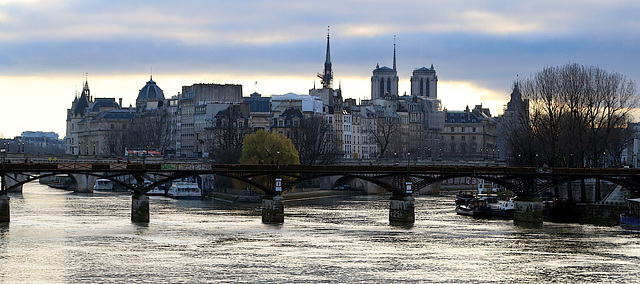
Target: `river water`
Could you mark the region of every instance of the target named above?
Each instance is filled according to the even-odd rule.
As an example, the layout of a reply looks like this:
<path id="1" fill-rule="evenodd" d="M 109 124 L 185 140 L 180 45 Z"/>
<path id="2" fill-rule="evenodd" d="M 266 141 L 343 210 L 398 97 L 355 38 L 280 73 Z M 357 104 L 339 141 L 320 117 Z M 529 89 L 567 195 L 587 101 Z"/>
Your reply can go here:
<path id="1" fill-rule="evenodd" d="M 259 212 L 252 206 L 239 207 L 221 202 L 193 200 L 174 200 L 161 197 L 151 197 L 151 221 L 147 226 L 130 222 L 131 195 L 97 192 L 92 195 L 81 195 L 36 184 L 27 184 L 21 194 L 11 194 L 11 223 L 0 228 L 0 281 L 7 283 L 169 283 L 221 282 L 274 283 L 510 283 L 636 283 L 640 274 L 640 235 L 626 232 L 617 227 L 602 227 L 590 225 L 545 223 L 542 229 L 531 229 L 514 226 L 510 220 L 481 220 L 455 215 L 452 197 L 421 196 L 416 198 L 416 223 L 411 227 L 391 227 L 388 220 L 389 196 L 354 196 L 285 202 L 285 223 L 280 225 L 263 225 Z"/>

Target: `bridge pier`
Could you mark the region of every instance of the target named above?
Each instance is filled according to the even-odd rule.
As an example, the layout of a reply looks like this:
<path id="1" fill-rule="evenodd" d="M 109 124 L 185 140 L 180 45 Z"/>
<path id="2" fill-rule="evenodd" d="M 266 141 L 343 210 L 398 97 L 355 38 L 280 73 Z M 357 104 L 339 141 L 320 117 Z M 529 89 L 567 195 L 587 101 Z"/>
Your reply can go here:
<path id="1" fill-rule="evenodd" d="M 0 194 L 0 223 L 5 223 L 10 222 L 10 205 L 9 198 L 7 194 Z"/>
<path id="2" fill-rule="evenodd" d="M 144 222 L 148 223 L 150 219 L 149 214 L 149 197 L 146 195 L 138 195 L 134 194 L 132 197 L 131 216 L 131 221 L 136 222 Z"/>
<path id="3" fill-rule="evenodd" d="M 411 196 L 402 196 L 398 197 L 393 195 L 390 199 L 390 204 L 389 219 L 391 223 L 397 223 L 410 224 L 415 223 L 415 199 Z"/>
<path id="4" fill-rule="evenodd" d="M 74 181 L 74 193 L 93 193 L 93 187 L 97 178 L 96 176 L 81 174 L 72 174 Z"/>
<path id="5" fill-rule="evenodd" d="M 514 224 L 529 227 L 541 227 L 543 223 L 543 204 L 539 199 L 535 198 L 517 198 L 514 201 L 514 211 L 513 216 Z"/>
<path id="6" fill-rule="evenodd" d="M 6 178 L 5 185 L 5 189 L 12 188 L 8 191 L 10 192 L 22 192 L 23 186 L 21 185 L 14 187 L 16 184 L 25 180 L 26 180 L 26 176 L 21 174 L 12 174 L 8 173 L 10 174 L 5 174 L 5 178 L 7 176 L 11 176 L 11 178 Z"/>
<path id="7" fill-rule="evenodd" d="M 283 198 L 280 194 L 272 197 L 264 197 L 262 200 L 262 223 L 284 223 L 284 209 Z"/>

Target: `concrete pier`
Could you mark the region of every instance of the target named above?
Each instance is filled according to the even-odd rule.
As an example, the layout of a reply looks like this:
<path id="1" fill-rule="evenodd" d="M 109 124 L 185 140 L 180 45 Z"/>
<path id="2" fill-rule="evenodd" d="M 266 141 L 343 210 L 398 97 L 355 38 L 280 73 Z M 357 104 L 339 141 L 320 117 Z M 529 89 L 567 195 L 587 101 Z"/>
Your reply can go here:
<path id="1" fill-rule="evenodd" d="M 77 193 L 93 193 L 93 187 L 97 178 L 97 177 L 91 175 L 79 174 L 72 174 L 74 181 L 74 192 Z"/>
<path id="2" fill-rule="evenodd" d="M 514 224 L 519 225 L 530 227 L 541 227 L 543 223 L 543 205 L 541 201 L 535 199 L 531 199 L 517 200 L 517 198 L 514 202 L 514 211 L 513 216 L 514 220 Z"/>
<path id="3" fill-rule="evenodd" d="M 284 223 L 284 210 L 283 197 L 279 195 L 271 197 L 270 200 L 268 196 L 262 199 L 262 223 Z"/>
<path id="4" fill-rule="evenodd" d="M 411 224 L 415 222 L 415 199 L 410 196 L 406 196 L 402 197 L 391 197 L 390 204 L 389 219 L 391 223 L 400 223 Z"/>
<path id="5" fill-rule="evenodd" d="M 3 223 L 10 222 L 10 208 L 9 199 L 8 195 L 4 194 L 0 194 L 0 223 Z"/>
<path id="6" fill-rule="evenodd" d="M 149 222 L 150 219 L 149 214 L 149 197 L 145 195 L 132 195 L 131 218 L 132 222 Z"/>

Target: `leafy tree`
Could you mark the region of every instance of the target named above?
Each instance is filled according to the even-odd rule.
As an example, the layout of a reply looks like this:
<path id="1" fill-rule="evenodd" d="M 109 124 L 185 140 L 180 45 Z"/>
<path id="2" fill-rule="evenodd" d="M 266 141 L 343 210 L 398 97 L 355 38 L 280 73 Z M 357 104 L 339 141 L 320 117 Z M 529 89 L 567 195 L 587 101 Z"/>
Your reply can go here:
<path id="1" fill-rule="evenodd" d="M 240 159 L 240 163 L 245 164 L 277 164 L 281 165 L 294 164 L 300 164 L 299 154 L 290 139 L 280 135 L 268 132 L 263 130 L 258 131 L 244 136 L 242 154 Z"/>

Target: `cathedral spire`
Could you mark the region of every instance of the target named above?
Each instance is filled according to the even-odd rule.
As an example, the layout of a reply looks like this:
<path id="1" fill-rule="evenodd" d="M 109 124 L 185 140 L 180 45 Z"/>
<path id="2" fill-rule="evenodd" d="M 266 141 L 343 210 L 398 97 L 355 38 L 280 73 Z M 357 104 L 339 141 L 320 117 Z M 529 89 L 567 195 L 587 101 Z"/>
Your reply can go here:
<path id="1" fill-rule="evenodd" d="M 322 74 L 318 74 L 318 77 L 321 78 L 322 82 L 323 88 L 332 88 L 332 81 L 333 77 L 332 72 L 332 66 L 330 58 L 330 41 L 329 26 L 328 28 L 327 39 L 326 58 L 324 66 L 324 71 Z"/>
<path id="2" fill-rule="evenodd" d="M 396 71 L 396 37 L 394 34 L 394 45 L 393 62 L 393 70 Z"/>

